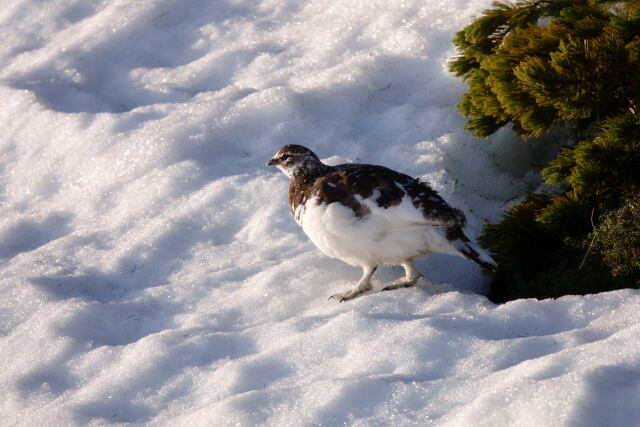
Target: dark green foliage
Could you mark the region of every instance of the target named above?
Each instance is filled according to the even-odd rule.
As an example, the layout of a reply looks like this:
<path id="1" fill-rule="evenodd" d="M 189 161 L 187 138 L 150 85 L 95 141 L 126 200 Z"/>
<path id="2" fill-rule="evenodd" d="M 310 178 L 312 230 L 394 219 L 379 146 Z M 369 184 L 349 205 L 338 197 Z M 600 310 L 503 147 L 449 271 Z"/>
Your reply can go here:
<path id="1" fill-rule="evenodd" d="M 572 148 L 564 148 L 556 159 L 552 161 L 548 167 L 541 172 L 548 183 L 559 184 L 568 184 L 580 199 L 592 199 L 601 210 L 614 209 L 621 205 L 621 199 L 631 197 L 640 191 L 640 115 L 626 113 L 608 120 L 603 124 L 601 132 L 594 139 L 582 141 Z"/>
<path id="2" fill-rule="evenodd" d="M 491 291 L 489 297 L 496 302 L 503 302 L 515 299 L 532 297 L 541 298 L 554 298 L 569 294 L 584 294 L 616 289 L 629 286 L 628 277 L 614 277 L 598 253 L 588 254 L 589 240 L 583 237 L 591 230 L 589 213 L 584 209 L 578 209 L 578 214 L 572 209 L 559 210 L 552 211 L 562 218 L 547 224 L 540 220 L 540 214 L 559 200 L 547 195 L 528 195 L 526 200 L 519 205 L 511 207 L 501 223 L 486 225 L 479 239 L 481 245 L 491 250 L 499 267 L 492 275 Z M 556 227 L 564 221 L 573 233 L 558 233 Z"/>
<path id="3" fill-rule="evenodd" d="M 482 234 L 479 238 L 479 243 L 483 246 L 491 248 L 494 254 L 494 258 L 500 267 L 495 273 L 494 278 L 498 281 L 503 280 L 507 281 L 511 279 L 509 272 L 513 272 L 525 278 L 545 268 L 553 259 L 552 247 L 558 243 L 553 241 L 553 235 L 547 232 L 536 220 L 540 210 L 549 205 L 551 198 L 546 195 L 529 195 L 525 201 L 518 205 L 511 207 L 500 224 L 487 224 Z"/>
<path id="4" fill-rule="evenodd" d="M 454 41 L 461 55 L 449 64 L 452 71 L 466 80 L 469 89 L 458 105 L 461 112 L 468 117 L 467 128 L 478 136 L 488 136 L 504 125 L 511 124 L 514 131 L 525 138 L 544 133 L 556 125 L 568 125 L 578 142 L 562 149 L 557 158 L 541 171 L 547 183 L 559 186 L 555 195 L 530 195 L 519 205 L 511 207 L 500 223 L 486 226 L 479 240 L 482 245 L 491 250 L 499 266 L 492 276 L 492 298 L 497 301 L 526 297 L 542 298 L 596 292 L 627 287 L 640 287 L 640 201 L 640 22 L 640 1 L 566 0 L 524 0 L 513 3 L 496 3 L 478 19 L 457 34 Z"/>
<path id="5" fill-rule="evenodd" d="M 593 239 L 595 251 L 600 255 L 615 277 L 626 276 L 629 281 L 635 283 L 636 287 L 640 287 L 640 197 L 628 201 L 622 208 L 607 213 L 602 222 L 594 233 Z"/>
<path id="6" fill-rule="evenodd" d="M 525 0 L 513 4 L 497 3 L 481 17 L 456 35 L 454 42 L 462 54 L 450 63 L 451 71 L 467 80 L 469 87 L 468 95 L 459 105 L 460 111 L 471 118 L 467 127 L 477 136 L 487 136 L 506 123 L 513 123 L 514 131 L 524 137 L 536 136 L 548 130 L 553 124 L 573 119 L 580 119 L 583 126 L 617 113 L 622 109 L 635 106 L 634 100 L 640 99 L 638 72 L 640 53 L 640 9 L 636 1 L 592 1 L 584 0 L 562 1 Z"/>
<path id="7" fill-rule="evenodd" d="M 572 148 L 564 148 L 559 155 L 542 173 L 548 182 L 563 185 L 567 190 L 558 195 L 531 195 L 519 205 L 512 207 L 499 224 L 485 226 L 479 242 L 492 251 L 499 266 L 493 276 L 491 299 L 502 301 L 526 297 L 548 298 L 569 294 L 582 294 L 628 287 L 640 287 L 640 171 L 640 117 L 628 113 L 606 121 L 600 133 L 592 140 L 582 141 Z"/>

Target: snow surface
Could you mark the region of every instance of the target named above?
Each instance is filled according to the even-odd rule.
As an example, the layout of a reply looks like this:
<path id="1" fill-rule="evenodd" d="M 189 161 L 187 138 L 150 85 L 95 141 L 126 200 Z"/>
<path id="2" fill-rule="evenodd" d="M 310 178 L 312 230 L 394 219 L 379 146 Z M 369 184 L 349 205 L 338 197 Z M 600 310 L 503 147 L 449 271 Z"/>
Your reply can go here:
<path id="1" fill-rule="evenodd" d="M 10 0 L 0 10 L 0 247 L 0 425 L 59 425 L 133 423 L 160 425 L 531 425 L 640 425 L 640 292 L 631 290 L 545 301 L 522 300 L 496 306 L 483 296 L 487 281 L 472 262 L 438 255 L 417 264 L 434 285 L 367 295 L 341 305 L 325 298 L 350 287 L 359 277 L 359 270 L 321 255 L 297 226 L 287 209 L 287 177 L 263 164 L 286 142 L 307 145 L 324 158 L 382 164 L 425 179 L 469 217 L 469 235 L 476 236 L 484 221 L 496 221 L 509 202 L 541 184 L 531 167 L 546 160 L 557 144 L 550 138 L 522 144 L 506 129 L 488 140 L 477 140 L 465 132 L 455 105 L 466 86 L 447 72 L 446 61 L 453 56 L 452 35 L 490 4 L 489 0 L 390 1 L 368 0 L 143 0 Z M 400 268 L 386 267 L 373 276 L 376 289 L 402 275 Z"/>

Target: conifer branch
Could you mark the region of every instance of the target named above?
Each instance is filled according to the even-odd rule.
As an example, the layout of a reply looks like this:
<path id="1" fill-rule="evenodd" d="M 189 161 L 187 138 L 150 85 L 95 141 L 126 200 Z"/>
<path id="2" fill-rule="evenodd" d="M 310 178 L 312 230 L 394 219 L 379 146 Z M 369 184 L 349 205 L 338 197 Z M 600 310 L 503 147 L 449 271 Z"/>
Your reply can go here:
<path id="1" fill-rule="evenodd" d="M 595 207 L 593 208 L 592 208 L 590 220 L 592 228 L 593 228 L 593 236 L 590 243 L 586 253 L 585 254 L 579 267 L 578 268 L 579 271 L 583 266 L 585 262 L 587 257 L 591 250 L 596 237 L 596 228 L 594 224 L 593 219 Z"/>

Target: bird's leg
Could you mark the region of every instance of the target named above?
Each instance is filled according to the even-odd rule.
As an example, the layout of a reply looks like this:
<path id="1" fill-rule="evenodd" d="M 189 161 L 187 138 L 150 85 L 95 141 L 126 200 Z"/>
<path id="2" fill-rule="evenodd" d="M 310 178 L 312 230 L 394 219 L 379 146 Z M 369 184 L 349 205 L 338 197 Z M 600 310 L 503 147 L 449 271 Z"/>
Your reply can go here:
<path id="1" fill-rule="evenodd" d="M 371 278 L 377 269 L 377 266 L 364 266 L 363 269 L 363 274 L 361 278 L 352 289 L 346 292 L 332 295 L 328 299 L 337 299 L 341 302 L 345 301 L 350 300 L 363 293 L 372 289 Z"/>
<path id="2" fill-rule="evenodd" d="M 410 287 L 416 284 L 418 280 L 422 275 L 415 267 L 413 264 L 413 260 L 409 259 L 402 262 L 401 264 L 405 270 L 405 277 L 396 281 L 389 285 L 383 288 L 382 291 L 386 291 L 406 287 Z"/>

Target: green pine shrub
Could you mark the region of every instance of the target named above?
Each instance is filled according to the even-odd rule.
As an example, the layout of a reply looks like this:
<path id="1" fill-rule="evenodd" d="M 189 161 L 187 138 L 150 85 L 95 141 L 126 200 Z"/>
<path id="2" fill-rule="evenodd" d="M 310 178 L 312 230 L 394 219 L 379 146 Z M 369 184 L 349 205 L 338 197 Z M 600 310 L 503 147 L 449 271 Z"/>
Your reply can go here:
<path id="1" fill-rule="evenodd" d="M 450 63 L 450 70 L 467 81 L 469 89 L 458 105 L 463 115 L 471 117 L 466 127 L 477 136 L 488 136 L 507 123 L 511 123 L 515 132 L 524 137 L 540 135 L 556 124 L 569 120 L 580 129 L 598 120 L 635 106 L 640 94 L 640 82 L 637 77 L 640 55 L 640 7 L 636 1 L 542 0 L 524 0 L 513 4 L 494 2 L 494 7 L 456 35 L 453 42 L 462 54 Z"/>
<path id="2" fill-rule="evenodd" d="M 559 127 L 570 129 L 570 143 L 541 171 L 545 181 L 558 189 L 557 193 L 529 195 L 522 203 L 510 208 L 500 223 L 486 225 L 478 241 L 492 251 L 499 266 L 492 276 L 491 298 L 498 301 L 527 297 L 545 298 L 571 294 L 582 294 L 629 287 L 640 287 L 638 197 L 640 193 L 640 9 L 639 1 L 573 0 L 523 0 L 513 4 L 497 2 L 479 18 L 457 34 L 454 41 L 461 55 L 450 63 L 451 70 L 467 82 L 468 88 L 458 106 L 462 114 L 468 117 L 467 128 L 477 136 L 486 137 L 507 124 L 525 139 Z"/>
<path id="3" fill-rule="evenodd" d="M 593 239 L 595 251 L 603 260 L 615 277 L 622 277 L 640 287 L 640 196 L 630 200 L 619 209 L 608 212 L 599 226 L 593 233 Z"/>
<path id="4" fill-rule="evenodd" d="M 550 162 L 549 166 L 541 172 L 547 183 L 563 185 L 567 184 L 580 200 L 588 200 L 602 211 L 615 209 L 623 204 L 622 200 L 636 195 L 640 189 L 640 114 L 625 113 L 605 121 L 594 138 L 581 141 L 571 148 L 563 148 L 556 159 Z"/>
<path id="5" fill-rule="evenodd" d="M 498 268 L 493 274 L 489 298 L 496 302 L 504 302 L 520 298 L 554 298 L 571 294 L 587 294 L 629 287 L 630 275 L 614 275 L 604 258 L 602 250 L 589 250 L 591 238 L 589 221 L 590 213 L 580 207 L 575 211 L 568 208 L 553 212 L 562 217 L 553 221 L 543 221 L 540 214 L 551 207 L 558 199 L 546 194 L 531 194 L 521 203 L 511 207 L 503 217 L 503 221 L 497 224 L 487 224 L 479 238 L 479 243 L 493 252 Z M 569 231 L 559 234 L 557 227 L 563 220 L 573 225 Z M 618 257 L 619 263 L 624 264 L 626 260 Z M 572 207 L 569 202 L 565 207 Z"/>

